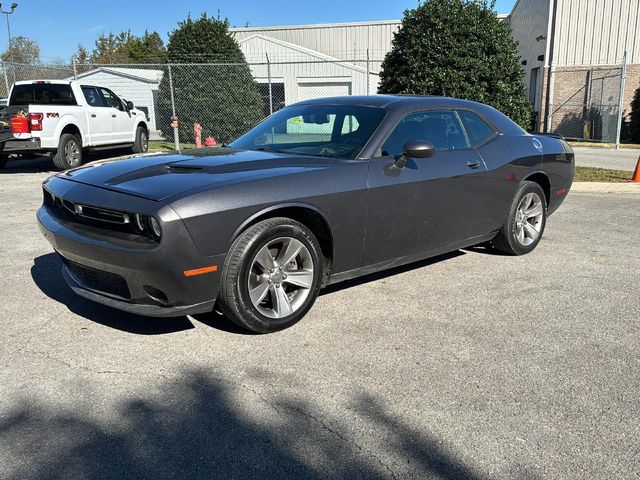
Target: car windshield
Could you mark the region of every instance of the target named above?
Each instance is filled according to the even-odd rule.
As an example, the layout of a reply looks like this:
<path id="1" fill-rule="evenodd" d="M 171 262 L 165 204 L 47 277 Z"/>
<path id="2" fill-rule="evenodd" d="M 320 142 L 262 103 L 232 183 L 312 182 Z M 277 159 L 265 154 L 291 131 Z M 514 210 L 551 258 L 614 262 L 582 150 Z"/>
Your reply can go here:
<path id="1" fill-rule="evenodd" d="M 355 159 L 380 124 L 386 113 L 382 108 L 342 105 L 321 105 L 315 104 L 291 106 L 277 112 L 230 144 L 230 148 L 265 151 L 272 151 L 302 155 L 347 159 Z"/>

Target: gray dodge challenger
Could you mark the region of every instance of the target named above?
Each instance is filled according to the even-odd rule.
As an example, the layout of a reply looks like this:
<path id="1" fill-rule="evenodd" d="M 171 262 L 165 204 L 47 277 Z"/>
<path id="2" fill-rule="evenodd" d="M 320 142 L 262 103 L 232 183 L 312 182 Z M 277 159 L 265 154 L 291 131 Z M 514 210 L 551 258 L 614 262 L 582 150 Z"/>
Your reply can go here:
<path id="1" fill-rule="evenodd" d="M 291 326 L 309 311 L 323 286 L 478 244 L 515 256 L 531 252 L 540 242 L 548 215 L 559 207 L 568 193 L 574 177 L 574 154 L 563 138 L 528 134 L 499 111 L 482 104 L 450 98 L 382 95 L 378 96 L 326 98 L 302 102 L 278 111 L 226 147 L 140 156 L 124 160 L 96 162 L 55 175 L 43 183 L 43 204 L 36 214 L 42 232 L 62 259 L 64 279 L 78 295 L 111 307 L 143 315 L 163 317 L 218 311 L 253 332 L 268 333 Z"/>

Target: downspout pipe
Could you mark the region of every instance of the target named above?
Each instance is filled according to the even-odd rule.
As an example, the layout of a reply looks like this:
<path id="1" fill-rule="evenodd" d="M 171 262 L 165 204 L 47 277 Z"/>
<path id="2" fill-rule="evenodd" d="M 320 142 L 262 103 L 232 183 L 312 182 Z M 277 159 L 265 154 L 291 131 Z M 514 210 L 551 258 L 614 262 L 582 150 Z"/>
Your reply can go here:
<path id="1" fill-rule="evenodd" d="M 557 10 L 558 0 L 550 0 L 549 4 L 550 14 L 547 35 L 547 43 L 545 57 L 545 68 L 548 72 L 547 79 L 547 88 L 545 106 L 546 118 L 544 132 L 550 132 L 552 128 L 553 108 L 553 101 L 555 82 L 555 72 L 556 68 L 554 62 L 555 40 L 556 28 Z"/>

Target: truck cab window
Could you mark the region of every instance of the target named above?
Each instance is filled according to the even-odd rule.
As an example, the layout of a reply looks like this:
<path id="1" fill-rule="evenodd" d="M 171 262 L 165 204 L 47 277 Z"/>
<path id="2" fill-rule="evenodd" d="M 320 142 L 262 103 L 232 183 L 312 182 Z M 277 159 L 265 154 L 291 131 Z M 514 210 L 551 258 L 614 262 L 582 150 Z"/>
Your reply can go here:
<path id="1" fill-rule="evenodd" d="M 107 89 L 101 88 L 100 90 L 101 92 L 107 107 L 111 107 L 120 110 L 124 110 L 122 103 L 118 97 L 114 93 Z"/>
<path id="2" fill-rule="evenodd" d="M 90 106 L 95 107 L 104 107 L 106 106 L 103 99 L 100 95 L 95 87 L 82 87 L 82 91 L 86 101 Z"/>

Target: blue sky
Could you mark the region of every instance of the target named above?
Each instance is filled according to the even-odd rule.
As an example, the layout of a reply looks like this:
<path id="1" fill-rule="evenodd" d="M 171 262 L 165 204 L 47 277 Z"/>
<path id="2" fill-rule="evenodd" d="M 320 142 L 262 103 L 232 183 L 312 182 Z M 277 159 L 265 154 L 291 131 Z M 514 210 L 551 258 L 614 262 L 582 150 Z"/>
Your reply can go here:
<path id="1" fill-rule="evenodd" d="M 305 0 L 246 0 L 220 0 L 216 1 L 172 0 L 17 0 L 18 8 L 10 18 L 12 35 L 23 35 L 39 42 L 43 59 L 48 60 L 59 57 L 67 60 L 80 42 L 91 50 L 97 35 L 111 31 L 116 32 L 129 29 L 134 33 L 141 34 L 145 29 L 158 31 L 166 42 L 168 32 L 174 29 L 178 20 L 184 19 L 190 13 L 195 17 L 204 11 L 215 16 L 220 9 L 221 17 L 228 17 L 232 26 L 243 26 L 248 22 L 252 26 L 359 21 L 396 19 L 401 18 L 403 10 L 417 6 L 418 0 L 324 0 L 316 2 Z M 497 0 L 498 13 L 508 13 L 516 0 Z M 7 35 L 4 18 L 0 23 L 0 49 L 5 50 L 7 43 Z M 4 0 L 3 5 L 5 11 L 12 2 Z"/>

